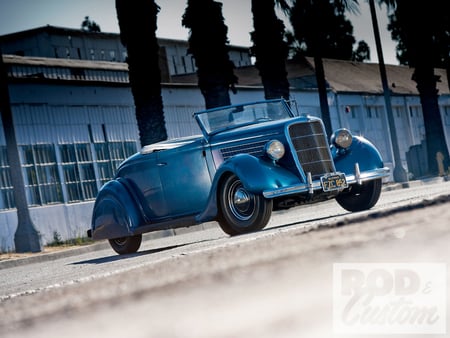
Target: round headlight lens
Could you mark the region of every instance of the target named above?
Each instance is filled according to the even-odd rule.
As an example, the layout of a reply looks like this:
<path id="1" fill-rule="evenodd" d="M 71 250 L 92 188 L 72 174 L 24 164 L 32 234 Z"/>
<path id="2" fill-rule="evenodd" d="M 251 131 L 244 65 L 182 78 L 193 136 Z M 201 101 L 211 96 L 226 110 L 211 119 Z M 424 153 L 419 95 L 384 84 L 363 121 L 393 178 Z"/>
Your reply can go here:
<path id="1" fill-rule="evenodd" d="M 269 157 L 273 160 L 278 160 L 284 156 L 285 152 L 285 148 L 282 142 L 281 142 L 277 140 L 271 140 L 266 144 L 265 149 L 266 152 Z"/>
<path id="2" fill-rule="evenodd" d="M 334 132 L 331 138 L 331 143 L 335 145 L 336 147 L 345 149 L 349 147 L 352 143 L 352 139 L 353 139 L 352 135 L 348 129 L 342 128 Z"/>

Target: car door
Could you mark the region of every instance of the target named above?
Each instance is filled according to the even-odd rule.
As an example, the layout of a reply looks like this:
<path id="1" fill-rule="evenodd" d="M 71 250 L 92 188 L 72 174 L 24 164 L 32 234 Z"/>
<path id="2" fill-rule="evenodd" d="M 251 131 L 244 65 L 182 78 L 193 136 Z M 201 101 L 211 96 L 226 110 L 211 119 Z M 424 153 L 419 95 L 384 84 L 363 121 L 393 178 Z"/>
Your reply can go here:
<path id="1" fill-rule="evenodd" d="M 171 217 L 177 217 L 185 215 L 192 215 L 203 211 L 206 205 L 211 186 L 211 180 L 206 162 L 205 153 L 201 145 L 197 144 L 194 148 L 190 145 L 186 147 L 182 147 L 168 151 L 158 153 L 158 159 L 157 164 L 159 171 L 162 187 L 164 202 L 159 204 L 161 209 L 158 212 L 160 216 Z"/>

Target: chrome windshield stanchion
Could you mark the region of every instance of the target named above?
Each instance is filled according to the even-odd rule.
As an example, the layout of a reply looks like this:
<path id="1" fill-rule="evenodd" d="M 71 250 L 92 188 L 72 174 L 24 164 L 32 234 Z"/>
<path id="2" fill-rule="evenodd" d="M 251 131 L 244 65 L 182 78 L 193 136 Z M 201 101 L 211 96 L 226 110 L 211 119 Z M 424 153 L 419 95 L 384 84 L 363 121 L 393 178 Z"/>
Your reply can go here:
<path id="1" fill-rule="evenodd" d="M 307 175 L 307 180 L 308 192 L 311 196 L 314 193 L 312 177 L 311 172 L 308 172 Z"/>
<path id="2" fill-rule="evenodd" d="M 359 185 L 361 185 L 362 184 L 361 175 L 360 171 L 359 164 L 360 163 L 356 162 L 354 167 L 356 183 Z"/>

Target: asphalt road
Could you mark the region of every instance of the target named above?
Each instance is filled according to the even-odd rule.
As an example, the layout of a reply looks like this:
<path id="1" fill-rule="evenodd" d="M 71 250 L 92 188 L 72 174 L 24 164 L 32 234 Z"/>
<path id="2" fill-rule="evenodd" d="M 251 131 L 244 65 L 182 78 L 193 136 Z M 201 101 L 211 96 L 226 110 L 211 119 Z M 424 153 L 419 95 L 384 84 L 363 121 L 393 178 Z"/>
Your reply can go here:
<path id="1" fill-rule="evenodd" d="M 449 216 L 448 197 L 441 198 L 445 203 L 428 203 L 439 197 L 450 195 L 450 182 L 435 180 L 424 184 L 414 184 L 409 188 L 384 191 L 378 204 L 371 211 L 351 214 L 339 207 L 335 201 L 306 206 L 275 213 L 267 229 L 257 233 L 229 238 L 214 223 L 205 231 L 192 232 L 177 236 L 145 241 L 138 253 L 119 257 L 109 248 L 89 252 L 75 251 L 67 255 L 50 255 L 37 262 L 9 267 L 0 265 L 0 332 L 2 337 L 124 337 L 328 337 L 332 335 L 330 309 L 332 263 L 350 261 L 442 261 L 448 263 Z"/>

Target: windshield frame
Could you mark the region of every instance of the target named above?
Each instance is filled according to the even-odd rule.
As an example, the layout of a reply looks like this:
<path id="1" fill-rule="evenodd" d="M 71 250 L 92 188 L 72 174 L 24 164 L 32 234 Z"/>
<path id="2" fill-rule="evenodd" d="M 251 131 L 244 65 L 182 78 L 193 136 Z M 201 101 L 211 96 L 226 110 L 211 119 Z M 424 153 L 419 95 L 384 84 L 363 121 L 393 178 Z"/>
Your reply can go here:
<path id="1" fill-rule="evenodd" d="M 275 100 L 255 101 L 250 103 L 238 104 L 210 109 L 194 113 L 194 116 L 204 135 L 209 136 L 228 130 L 265 122 L 286 119 L 295 117 L 287 102 L 283 99 L 277 99 Z"/>

